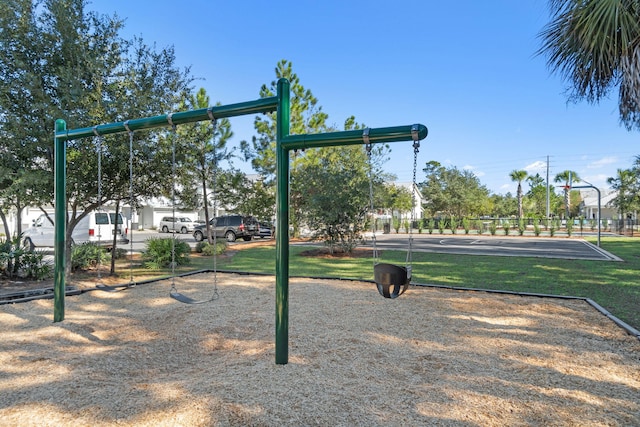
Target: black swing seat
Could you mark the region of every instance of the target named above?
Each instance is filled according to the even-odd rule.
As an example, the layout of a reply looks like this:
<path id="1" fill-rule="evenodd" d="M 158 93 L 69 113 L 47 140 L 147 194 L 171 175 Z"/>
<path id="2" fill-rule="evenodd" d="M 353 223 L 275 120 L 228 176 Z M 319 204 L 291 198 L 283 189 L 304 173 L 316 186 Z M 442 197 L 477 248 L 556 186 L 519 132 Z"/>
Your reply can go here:
<path id="1" fill-rule="evenodd" d="M 379 263 L 374 266 L 374 280 L 377 286 L 379 292 L 383 297 L 393 299 L 398 297 L 408 289 L 411 278 L 410 273 L 407 268 L 392 264 L 384 263 Z"/>
<path id="2" fill-rule="evenodd" d="M 135 287 L 135 283 L 131 284 L 132 283 L 128 284 L 118 285 L 113 286 L 101 284 L 96 284 L 96 289 L 107 292 L 119 292 L 130 289 L 130 288 Z"/>
<path id="3" fill-rule="evenodd" d="M 207 303 L 212 301 L 212 299 L 206 300 L 197 300 L 182 294 L 181 293 L 172 291 L 171 293 L 170 291 L 170 297 L 182 303 L 189 304 L 200 304 Z"/>

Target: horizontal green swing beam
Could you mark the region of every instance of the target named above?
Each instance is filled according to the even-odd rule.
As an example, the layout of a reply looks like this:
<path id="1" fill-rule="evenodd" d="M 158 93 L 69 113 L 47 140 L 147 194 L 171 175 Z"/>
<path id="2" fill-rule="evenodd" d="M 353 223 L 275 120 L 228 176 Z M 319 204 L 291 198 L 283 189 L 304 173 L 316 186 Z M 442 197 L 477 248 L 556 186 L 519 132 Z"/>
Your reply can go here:
<path id="1" fill-rule="evenodd" d="M 303 149 L 317 147 L 350 145 L 363 144 L 363 129 L 357 130 L 324 133 L 318 134 L 311 134 L 291 135 L 284 137 L 281 143 L 282 148 L 289 150 Z M 412 140 L 412 131 L 415 125 L 417 128 L 419 141 L 427 137 L 428 130 L 423 124 L 413 125 L 378 128 L 373 128 L 369 129 L 368 138 L 370 143 L 377 143 L 394 142 Z"/>
<path id="2" fill-rule="evenodd" d="M 65 252 L 66 240 L 66 144 L 69 140 L 119 133 L 208 120 L 215 118 L 224 118 L 270 112 L 278 110 L 279 101 L 278 97 L 267 97 L 245 102 L 174 113 L 130 120 L 76 129 L 67 129 L 65 121 L 60 119 L 56 120 L 54 136 L 55 162 L 54 174 L 55 188 L 55 235 L 54 239 L 55 249 L 54 282 L 54 322 L 64 321 L 65 311 L 64 297 L 66 284 L 65 270 L 66 266 Z"/>
<path id="3" fill-rule="evenodd" d="M 268 97 L 252 101 L 187 111 L 136 119 L 84 128 L 56 131 L 55 137 L 62 141 L 95 136 L 96 131 L 99 135 L 103 135 L 161 127 L 166 126 L 170 123 L 177 125 L 182 124 L 201 121 L 210 120 L 209 111 L 216 118 L 226 118 L 244 115 L 272 112 L 276 110 L 278 105 L 278 101 L 277 97 Z"/>

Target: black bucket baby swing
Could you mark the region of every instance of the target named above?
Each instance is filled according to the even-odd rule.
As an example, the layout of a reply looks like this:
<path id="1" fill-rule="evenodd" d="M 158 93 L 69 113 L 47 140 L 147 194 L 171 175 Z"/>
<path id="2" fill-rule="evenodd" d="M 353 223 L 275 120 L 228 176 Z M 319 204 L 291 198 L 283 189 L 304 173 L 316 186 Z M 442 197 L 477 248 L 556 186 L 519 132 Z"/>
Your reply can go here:
<path id="1" fill-rule="evenodd" d="M 406 257 L 406 262 L 404 266 L 388 263 L 380 262 L 380 256 L 377 246 L 375 233 L 376 229 L 374 214 L 373 179 L 373 167 L 371 157 L 372 145 L 369 140 L 369 128 L 363 130 L 363 138 L 369 161 L 370 210 L 372 217 L 372 237 L 374 272 L 374 278 L 379 294 L 386 298 L 395 299 L 404 293 L 408 289 L 411 282 L 412 274 L 412 254 L 413 238 L 412 231 L 415 220 L 416 200 L 415 194 L 416 182 L 417 157 L 420 145 L 418 132 L 419 128 L 418 125 L 413 125 L 411 131 L 414 152 L 413 161 L 413 175 L 411 192 L 412 196 L 411 223 L 409 227 L 409 232 L 408 247 Z"/>

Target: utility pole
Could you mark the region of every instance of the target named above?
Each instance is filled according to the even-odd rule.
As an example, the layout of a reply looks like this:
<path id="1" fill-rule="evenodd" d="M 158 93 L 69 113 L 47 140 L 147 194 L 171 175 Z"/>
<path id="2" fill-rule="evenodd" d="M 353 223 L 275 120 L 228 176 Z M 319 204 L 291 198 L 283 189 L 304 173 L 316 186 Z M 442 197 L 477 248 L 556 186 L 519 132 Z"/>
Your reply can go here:
<path id="1" fill-rule="evenodd" d="M 547 221 L 550 217 L 550 193 L 549 172 L 549 157 L 547 154 L 546 171 L 546 215 Z"/>

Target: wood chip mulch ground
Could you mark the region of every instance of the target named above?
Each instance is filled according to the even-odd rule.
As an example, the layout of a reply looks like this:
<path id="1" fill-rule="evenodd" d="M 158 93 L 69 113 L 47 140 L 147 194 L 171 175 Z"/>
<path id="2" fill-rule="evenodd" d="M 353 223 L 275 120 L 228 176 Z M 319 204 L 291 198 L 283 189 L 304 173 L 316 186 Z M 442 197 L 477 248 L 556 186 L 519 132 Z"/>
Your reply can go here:
<path id="1" fill-rule="evenodd" d="M 52 299 L 0 306 L 0 423 L 4 426 L 443 426 L 537 426 L 541 425 L 622 426 L 640 425 L 640 343 L 582 300 L 565 300 L 414 287 L 395 301 L 381 298 L 371 283 L 304 279 L 291 279 L 289 305 L 289 364 L 275 365 L 275 278 L 218 274 L 219 299 L 203 305 L 184 305 L 168 297 L 171 284 L 168 280 L 142 285 L 120 292 L 94 291 L 66 298 L 66 319 L 54 324 Z M 207 298 L 213 290 L 213 274 L 202 274 L 176 279 L 178 290 L 195 298 Z"/>

